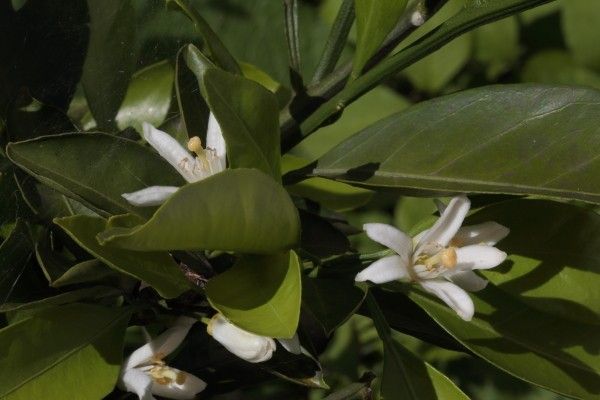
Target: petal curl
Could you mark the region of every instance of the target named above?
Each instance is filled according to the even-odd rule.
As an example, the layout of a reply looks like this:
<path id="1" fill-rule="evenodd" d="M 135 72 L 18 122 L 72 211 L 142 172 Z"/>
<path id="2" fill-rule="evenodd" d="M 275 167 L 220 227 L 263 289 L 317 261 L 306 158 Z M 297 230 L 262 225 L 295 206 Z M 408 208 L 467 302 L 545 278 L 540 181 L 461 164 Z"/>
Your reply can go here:
<path id="1" fill-rule="evenodd" d="M 508 235 L 510 231 L 507 227 L 493 221 L 489 221 L 480 224 L 468 226 L 464 226 L 460 228 L 452 240 L 452 244 L 459 246 L 463 246 L 479 244 L 484 244 L 489 246 L 493 246 Z"/>
<path id="2" fill-rule="evenodd" d="M 415 253 L 418 253 L 425 246 L 429 244 L 435 244 L 444 247 L 448 245 L 450 241 L 455 235 L 461 226 L 463 221 L 469 210 L 470 206 L 470 202 L 468 198 L 464 196 L 459 196 L 453 198 L 445 209 L 442 215 L 430 229 L 423 235 L 418 243 Z"/>
<path id="3" fill-rule="evenodd" d="M 369 281 L 376 284 L 381 284 L 397 280 L 409 281 L 411 278 L 408 269 L 408 264 L 404 261 L 402 257 L 394 255 L 382 258 L 376 261 L 355 276 L 355 281 L 360 282 L 364 282 Z"/>
<path id="4" fill-rule="evenodd" d="M 213 149 L 215 153 L 219 160 L 220 171 L 224 170 L 226 166 L 226 143 L 222 133 L 222 130 L 220 126 L 213 113 L 211 112 L 209 116 L 207 132 L 207 147 Z"/>
<path id="5" fill-rule="evenodd" d="M 153 186 L 130 193 L 125 193 L 121 195 L 132 205 L 141 207 L 150 206 L 155 206 L 160 205 L 166 201 L 169 197 L 179 189 L 178 187 L 168 186 Z"/>
<path id="6" fill-rule="evenodd" d="M 471 245 L 456 249 L 457 263 L 455 270 L 458 271 L 463 271 L 477 269 L 488 269 L 493 268 L 501 264 L 506 259 L 507 255 L 506 253 L 494 247 L 483 245 Z"/>
<path id="7" fill-rule="evenodd" d="M 451 282 L 443 280 L 434 279 L 432 280 L 425 280 L 419 281 L 424 290 L 436 296 L 450 307 L 465 321 L 470 321 L 474 314 L 474 305 L 472 300 L 467 293 L 463 289 Z"/>
<path id="8" fill-rule="evenodd" d="M 380 223 L 368 223 L 363 225 L 363 229 L 369 238 L 393 250 L 401 257 L 405 260 L 405 264 L 412 257 L 413 243 L 411 238 L 403 232 L 391 225 Z"/>
<path id="9" fill-rule="evenodd" d="M 143 135 L 145 140 L 170 164 L 189 182 L 194 178 L 190 168 L 184 168 L 185 165 L 193 164 L 195 161 L 195 157 L 191 154 L 174 138 L 168 134 L 156 128 L 150 124 L 145 122 L 143 125 Z"/>
<path id="10" fill-rule="evenodd" d="M 487 280 L 482 278 L 472 271 L 462 271 L 446 276 L 446 278 L 460 287 L 465 290 L 471 292 L 475 292 L 479 291 L 483 289 L 487 286 L 488 282 Z"/>

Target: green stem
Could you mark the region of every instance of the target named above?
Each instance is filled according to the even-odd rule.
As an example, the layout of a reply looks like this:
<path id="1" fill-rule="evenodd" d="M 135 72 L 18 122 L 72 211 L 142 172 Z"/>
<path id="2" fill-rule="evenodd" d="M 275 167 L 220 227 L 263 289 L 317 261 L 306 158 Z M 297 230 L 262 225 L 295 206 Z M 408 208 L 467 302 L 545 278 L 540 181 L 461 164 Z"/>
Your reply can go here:
<path id="1" fill-rule="evenodd" d="M 301 59 L 298 28 L 298 0 L 283 0 L 285 20 L 285 32 L 288 48 L 291 78 L 292 85 L 296 91 L 302 90 L 303 86 L 301 74 Z"/>
<path id="2" fill-rule="evenodd" d="M 354 0 L 344 0 L 339 10 L 331 30 L 322 55 L 314 75 L 312 82 L 317 83 L 323 79 L 327 75 L 333 72 L 338 61 L 346 44 L 349 33 L 354 21 L 355 17 Z"/>

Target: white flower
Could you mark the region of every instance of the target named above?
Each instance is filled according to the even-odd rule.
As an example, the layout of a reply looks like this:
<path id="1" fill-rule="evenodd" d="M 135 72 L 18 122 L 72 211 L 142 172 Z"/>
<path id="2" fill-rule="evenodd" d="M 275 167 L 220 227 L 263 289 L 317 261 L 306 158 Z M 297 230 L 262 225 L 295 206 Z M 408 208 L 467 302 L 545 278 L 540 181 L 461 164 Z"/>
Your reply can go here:
<path id="1" fill-rule="evenodd" d="M 229 351 L 239 357 L 251 363 L 257 363 L 269 360 L 276 349 L 276 345 L 273 339 L 269 337 L 257 335 L 246 331 L 236 326 L 230 322 L 221 314 L 217 312 L 211 319 L 207 326 L 207 331 L 212 337 L 223 345 Z"/>
<path id="2" fill-rule="evenodd" d="M 206 383 L 197 377 L 166 365 L 163 358 L 173 352 L 182 342 L 196 320 L 191 318 L 180 317 L 175 325 L 148 343 L 134 351 L 124 362 L 119 381 L 119 386 L 125 390 L 137 394 L 140 400 L 155 400 L 153 394 L 170 399 L 192 399 L 206 387 Z"/>
<path id="3" fill-rule="evenodd" d="M 189 140 L 187 146 L 189 151 L 182 146 L 170 135 L 157 129 L 148 123 L 143 123 L 143 135 L 145 140 L 190 183 L 199 181 L 222 171 L 226 168 L 226 147 L 220 126 L 211 112 L 209 117 L 207 135 L 207 147 L 203 149 L 200 137 L 194 137 Z M 128 202 L 136 206 L 153 206 L 161 204 L 179 189 L 178 187 L 168 186 L 153 186 L 131 193 L 121 194 Z"/>
<path id="4" fill-rule="evenodd" d="M 379 284 L 396 280 L 419 283 L 426 291 L 435 295 L 456 311 L 459 316 L 465 320 L 471 320 L 474 313 L 474 306 L 472 300 L 465 291 L 477 291 L 486 287 L 487 281 L 479 277 L 473 270 L 494 268 L 505 260 L 507 254 L 493 247 L 499 241 L 508 235 L 509 229 L 495 222 L 488 222 L 477 225 L 461 227 L 462 223 L 470 208 L 470 201 L 464 196 L 453 198 L 443 211 L 441 216 L 431 228 L 421 233 L 412 239 L 391 225 L 374 223 L 364 224 L 364 230 L 371 239 L 393 250 L 397 254 L 380 259 L 356 275 L 355 281 L 369 281 Z"/>

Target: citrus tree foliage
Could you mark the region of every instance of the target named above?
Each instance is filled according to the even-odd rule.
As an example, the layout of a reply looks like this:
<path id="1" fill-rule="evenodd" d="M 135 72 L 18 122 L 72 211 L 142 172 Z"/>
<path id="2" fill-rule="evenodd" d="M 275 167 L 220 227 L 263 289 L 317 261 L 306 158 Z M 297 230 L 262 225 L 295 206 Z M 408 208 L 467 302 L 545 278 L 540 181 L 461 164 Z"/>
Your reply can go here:
<path id="1" fill-rule="evenodd" d="M 0 4 L 0 204 L 0 398 L 5 399 L 245 398 L 250 399 L 452 399 L 485 398 L 600 399 L 600 123 L 600 4 L 591 0 L 221 0 L 71 0 L 57 3 L 40 0 L 6 0 Z"/>

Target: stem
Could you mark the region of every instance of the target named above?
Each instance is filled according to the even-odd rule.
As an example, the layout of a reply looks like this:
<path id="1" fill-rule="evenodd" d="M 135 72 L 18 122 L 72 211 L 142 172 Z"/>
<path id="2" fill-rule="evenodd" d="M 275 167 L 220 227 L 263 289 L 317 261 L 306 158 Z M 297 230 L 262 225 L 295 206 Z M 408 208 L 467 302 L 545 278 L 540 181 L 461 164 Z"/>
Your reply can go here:
<path id="1" fill-rule="evenodd" d="M 338 61 L 346 44 L 349 32 L 354 22 L 355 17 L 354 0 L 344 0 L 339 10 L 331 30 L 322 55 L 313 77 L 312 83 L 316 83 L 320 81 L 327 75 L 333 72 Z"/>
<path id="2" fill-rule="evenodd" d="M 364 69 L 365 72 L 370 70 L 378 63 L 392 52 L 394 48 L 426 21 L 448 0 L 420 0 L 407 10 L 379 49 L 367 63 Z M 308 98 L 316 98 L 329 101 L 343 90 L 352 72 L 352 62 L 350 61 L 334 71 L 317 83 L 310 86 L 307 90 Z M 294 119 L 289 110 L 284 110 L 280 118 L 280 122 L 282 134 L 282 152 L 286 152 L 302 140 L 312 132 L 308 132 L 305 125 L 298 125 L 301 121 Z M 413 16 L 414 12 L 419 12 L 423 18 L 418 24 L 414 23 Z M 330 116 L 342 110 L 348 104 L 343 104 L 341 108 L 338 108 L 318 123 L 319 125 Z M 305 108 L 310 108 L 312 104 L 304 104 Z M 306 119 L 307 121 L 314 117 L 314 113 Z M 303 113 L 296 113 L 297 116 Z M 356 86 L 354 81 L 352 86 Z"/>
<path id="3" fill-rule="evenodd" d="M 498 10 L 494 12 L 486 13 L 482 10 L 478 18 L 452 18 L 446 22 L 446 29 L 436 29 L 416 42 L 386 59 L 366 73 L 322 105 L 303 122 L 295 135 L 296 140 L 301 140 L 311 134 L 332 116 L 342 111 L 356 99 L 396 73 L 428 55 L 459 36 L 477 27 L 515 13 L 554 0 L 531 0 L 506 9 Z M 290 145 L 284 138 L 281 142 Z"/>
<path id="4" fill-rule="evenodd" d="M 301 60 L 298 29 L 298 0 L 283 0 L 285 19 L 285 33 L 287 41 L 290 66 L 291 81 L 293 86 L 296 91 L 299 91 L 303 86 L 301 74 Z"/>

